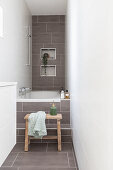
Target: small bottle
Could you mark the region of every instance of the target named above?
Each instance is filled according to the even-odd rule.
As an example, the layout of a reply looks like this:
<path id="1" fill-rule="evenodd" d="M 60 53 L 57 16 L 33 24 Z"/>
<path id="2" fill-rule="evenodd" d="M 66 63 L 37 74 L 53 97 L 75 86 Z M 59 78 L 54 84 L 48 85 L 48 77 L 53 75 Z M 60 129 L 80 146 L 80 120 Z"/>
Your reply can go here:
<path id="1" fill-rule="evenodd" d="M 57 113 L 56 108 L 54 103 L 53 103 L 51 108 L 50 109 L 50 115 L 57 115 Z"/>
<path id="2" fill-rule="evenodd" d="M 64 99 L 65 97 L 65 95 L 64 90 L 61 90 L 61 99 Z"/>
<path id="3" fill-rule="evenodd" d="M 68 90 L 66 90 L 65 95 L 65 99 L 69 99 L 70 98 Z"/>

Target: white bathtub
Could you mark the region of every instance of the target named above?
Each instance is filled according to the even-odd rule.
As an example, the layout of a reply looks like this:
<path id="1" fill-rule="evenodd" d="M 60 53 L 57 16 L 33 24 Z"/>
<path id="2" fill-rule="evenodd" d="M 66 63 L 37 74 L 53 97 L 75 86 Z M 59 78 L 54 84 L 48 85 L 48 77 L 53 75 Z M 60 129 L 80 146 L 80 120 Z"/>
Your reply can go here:
<path id="1" fill-rule="evenodd" d="M 32 91 L 30 92 L 25 95 L 20 96 L 17 98 L 17 102 L 54 102 L 52 101 L 56 102 L 60 102 L 60 92 L 58 91 Z"/>

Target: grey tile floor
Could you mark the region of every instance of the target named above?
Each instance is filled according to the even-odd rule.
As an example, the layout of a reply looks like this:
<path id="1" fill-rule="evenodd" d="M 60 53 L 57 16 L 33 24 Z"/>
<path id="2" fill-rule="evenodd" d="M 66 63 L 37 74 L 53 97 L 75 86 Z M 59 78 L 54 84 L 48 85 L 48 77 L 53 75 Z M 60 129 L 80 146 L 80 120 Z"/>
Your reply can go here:
<path id="1" fill-rule="evenodd" d="M 1 170 L 78 170 L 77 167 L 76 161 L 74 155 L 72 143 L 62 143 L 62 151 L 60 152 L 57 151 L 57 144 L 55 143 L 36 143 L 38 144 L 33 143 L 30 145 L 30 149 L 29 152 L 24 152 L 24 144 L 22 143 L 18 143 L 13 149 L 12 151 L 7 158 L 0 169 Z"/>

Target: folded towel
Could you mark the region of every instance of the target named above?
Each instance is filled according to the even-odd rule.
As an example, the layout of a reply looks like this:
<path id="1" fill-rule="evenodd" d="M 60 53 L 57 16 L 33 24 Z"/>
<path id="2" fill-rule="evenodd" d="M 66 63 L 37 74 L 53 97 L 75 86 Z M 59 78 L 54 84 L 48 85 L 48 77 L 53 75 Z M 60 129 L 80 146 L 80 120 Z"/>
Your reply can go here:
<path id="1" fill-rule="evenodd" d="M 28 135 L 31 136 L 35 137 L 36 138 L 41 138 L 46 135 L 47 135 L 47 133 L 45 121 L 46 117 L 46 113 L 42 111 L 40 111 L 36 113 L 31 113 L 28 119 Z"/>

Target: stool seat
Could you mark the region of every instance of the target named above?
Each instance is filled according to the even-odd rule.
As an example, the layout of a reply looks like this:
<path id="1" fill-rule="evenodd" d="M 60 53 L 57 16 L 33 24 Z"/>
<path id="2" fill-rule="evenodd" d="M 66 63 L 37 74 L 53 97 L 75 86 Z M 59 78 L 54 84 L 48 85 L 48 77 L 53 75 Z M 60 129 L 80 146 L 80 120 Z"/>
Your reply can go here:
<path id="1" fill-rule="evenodd" d="M 45 136 L 41 139 L 57 139 L 58 143 L 58 151 L 61 151 L 61 126 L 60 121 L 62 118 L 62 114 L 53 115 L 47 114 L 46 115 L 46 119 L 50 119 L 55 120 L 56 118 L 57 122 L 57 136 Z M 24 151 L 28 152 L 26 151 L 28 151 L 28 147 L 30 143 L 30 139 L 38 139 L 30 136 L 28 136 L 28 119 L 30 115 L 31 114 L 27 114 L 24 118 L 26 120 L 25 125 L 25 146 Z"/>

